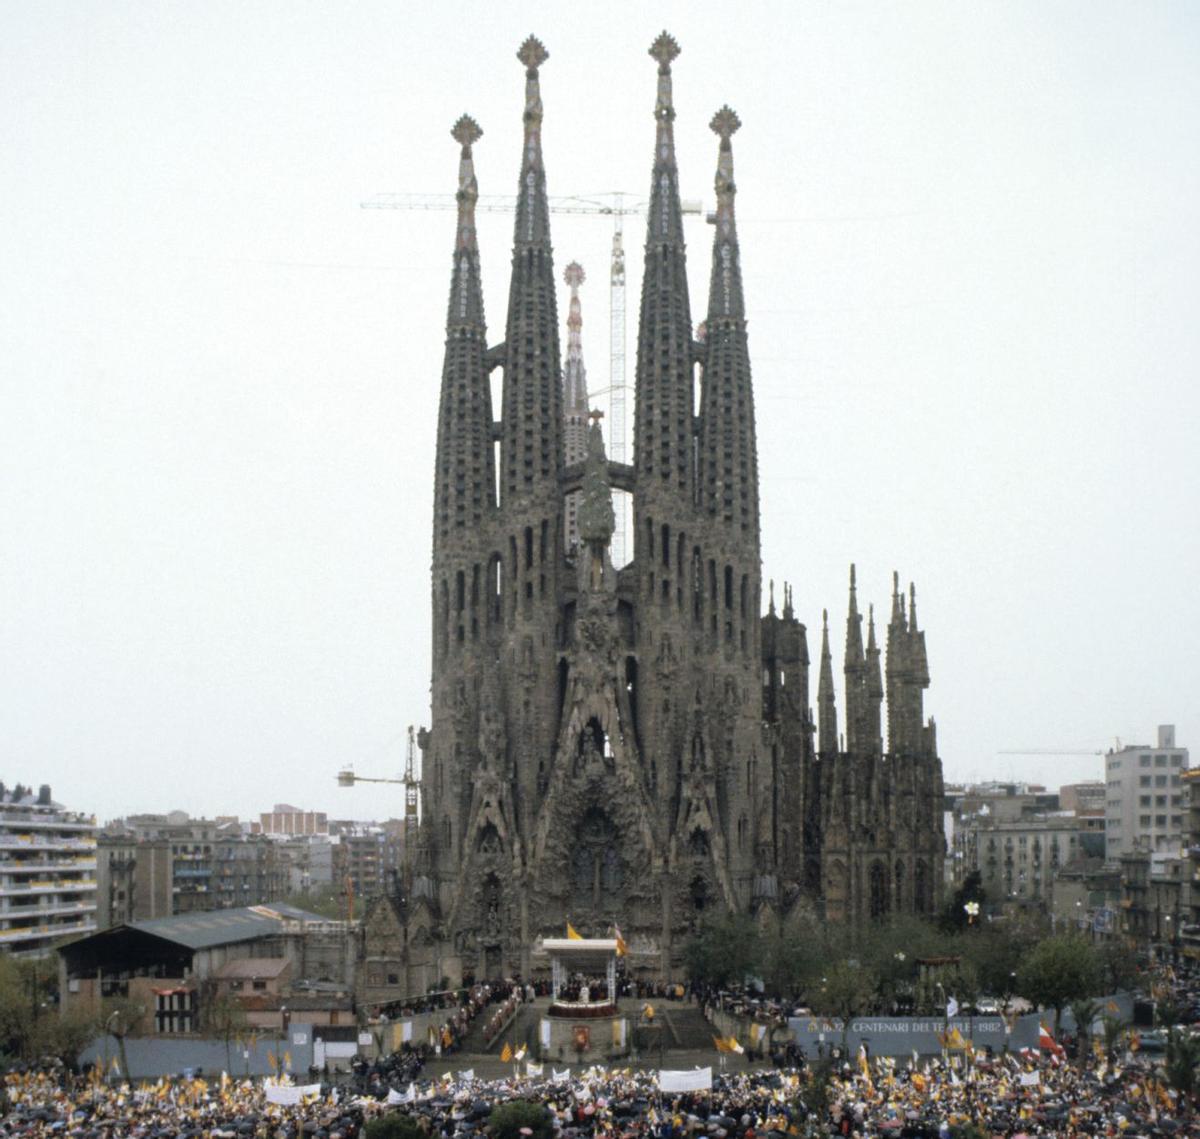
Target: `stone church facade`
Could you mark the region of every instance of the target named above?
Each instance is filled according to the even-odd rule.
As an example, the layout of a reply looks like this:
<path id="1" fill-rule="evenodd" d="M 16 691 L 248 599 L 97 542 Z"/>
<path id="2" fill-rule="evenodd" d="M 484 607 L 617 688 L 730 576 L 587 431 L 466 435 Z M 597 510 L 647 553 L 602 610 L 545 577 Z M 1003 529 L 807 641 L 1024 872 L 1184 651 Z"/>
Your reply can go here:
<path id="1" fill-rule="evenodd" d="M 617 924 L 630 946 L 629 967 L 657 977 L 677 972 L 683 945 L 705 915 L 727 909 L 759 914 L 807 905 L 834 920 L 932 912 L 942 874 L 941 775 L 933 724 L 922 715 L 928 668 L 913 593 L 893 587 L 885 663 L 870 610 L 865 641 L 852 569 L 839 729 L 828 625 L 823 628 L 817 692 L 819 731 L 810 710 L 807 636 L 788 588 L 762 612 L 756 433 L 735 209 L 732 139 L 739 119 L 725 107 L 711 121 L 718 143 L 711 283 L 702 325 L 692 325 L 675 151 L 672 64 L 680 49 L 664 32 L 650 49 L 657 66 L 654 154 L 636 360 L 635 462 L 608 462 L 600 423 L 586 421 L 575 273 L 565 391 L 541 139 L 540 71 L 548 53 L 531 37 L 517 54 L 525 69 L 524 134 L 504 339 L 490 344 L 485 326 L 474 212 L 478 193 L 472 154 L 482 131 L 465 115 L 452 131 L 460 149 L 458 205 L 438 426 L 432 557 L 432 726 L 423 733 L 423 818 L 402 910 L 379 910 L 380 977 L 402 971 L 409 992 L 449 979 L 531 973 L 531 949 L 539 936 L 561 936 L 567 921 L 586 935 L 603 936 Z M 634 558 L 618 570 L 610 559 L 614 487 L 633 496 Z M 502 369 L 502 409 L 492 408 L 490 373 Z"/>

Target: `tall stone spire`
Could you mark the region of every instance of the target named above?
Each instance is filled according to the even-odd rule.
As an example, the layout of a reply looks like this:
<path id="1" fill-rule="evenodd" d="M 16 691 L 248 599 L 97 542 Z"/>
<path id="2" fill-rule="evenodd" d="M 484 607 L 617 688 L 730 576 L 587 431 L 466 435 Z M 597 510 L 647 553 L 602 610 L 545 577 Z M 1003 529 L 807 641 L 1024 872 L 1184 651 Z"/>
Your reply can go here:
<path id="1" fill-rule="evenodd" d="M 522 44 L 516 56 L 526 67 L 523 150 L 515 224 L 514 245 L 549 242 L 549 216 L 541 142 L 543 109 L 540 92 L 539 68 L 550 55 L 539 40 L 531 35 Z"/>
<path id="2" fill-rule="evenodd" d="M 827 610 L 823 610 L 822 642 L 818 686 L 818 752 L 823 757 L 832 757 L 838 752 L 838 737 L 832 662 L 829 639 L 828 616 Z"/>
<path id="3" fill-rule="evenodd" d="M 457 199 L 457 230 L 452 281 L 447 320 L 447 331 L 463 327 L 483 327 L 484 320 L 475 216 L 475 207 L 479 196 L 473 161 L 473 145 L 482 135 L 482 130 L 470 116 L 462 115 L 451 130 L 452 137 L 461 145 Z"/>
<path id="4" fill-rule="evenodd" d="M 682 214 L 675 154 L 673 126 L 676 115 L 673 99 L 671 64 L 682 52 L 674 38 L 664 31 L 656 39 L 648 51 L 658 64 L 657 100 L 654 112 L 657 126 L 654 172 L 649 213 L 649 240 L 683 243 Z"/>
<path id="5" fill-rule="evenodd" d="M 881 755 L 883 750 L 882 737 L 881 714 L 884 691 L 880 663 L 881 654 L 877 644 L 873 610 L 871 604 L 868 615 L 868 636 L 865 658 L 864 690 L 865 694 L 864 720 L 865 736 L 862 742 L 874 755 Z"/>
<path id="6" fill-rule="evenodd" d="M 566 358 L 563 371 L 564 433 L 564 461 L 568 467 L 584 461 L 588 453 L 588 397 L 581 339 L 582 318 L 579 288 L 587 277 L 579 262 L 571 262 L 564 271 L 564 279 L 570 290 L 570 304 L 567 325 L 568 330 Z M 580 492 L 576 491 L 567 496 L 565 518 L 565 536 L 567 548 L 573 549 L 579 546 L 578 519 Z"/>
<path id="7" fill-rule="evenodd" d="M 564 369 L 564 403 L 567 416 L 580 415 L 586 431 L 588 412 L 588 399 L 581 338 L 582 318 L 579 288 L 587 278 L 583 268 L 578 262 L 571 262 L 564 271 L 564 280 L 570 289 L 570 300 L 567 324 L 568 332 L 566 362 Z M 586 439 L 581 440 L 576 454 L 571 451 L 571 439 L 567 438 L 567 464 L 582 460 L 587 451 Z"/>
<path id="8" fill-rule="evenodd" d="M 899 587 L 899 573 L 894 571 L 891 615 L 887 630 L 886 664 L 887 732 L 888 749 L 893 754 L 899 754 L 907 750 L 904 734 L 905 725 L 902 704 L 906 670 L 905 651 L 908 640 L 903 596 Z"/>
<path id="9" fill-rule="evenodd" d="M 865 674 L 866 668 L 861 629 L 862 618 L 857 605 L 856 570 L 853 563 L 850 568 L 850 579 L 844 662 L 846 737 L 846 750 L 852 754 L 860 751 L 864 743 L 861 737 L 864 716 Z"/>
<path id="10" fill-rule="evenodd" d="M 531 35 L 516 54 L 526 69 L 524 133 L 504 355 L 503 464 L 502 502 L 537 499 L 541 513 L 557 512 L 557 497 L 563 457 L 562 436 L 563 426 L 556 297 L 550 241 L 545 176 L 541 148 L 542 109 L 538 69 L 549 56 L 542 44 Z"/>
<path id="11" fill-rule="evenodd" d="M 653 521 L 690 510 L 693 503 L 693 399 L 692 332 L 681 209 L 673 134 L 672 61 L 680 54 L 676 41 L 664 31 L 649 50 L 658 65 L 655 150 L 646 241 L 636 375 L 635 461 L 639 479 L 639 517 L 653 516 Z"/>
<path id="12" fill-rule="evenodd" d="M 734 210 L 735 189 L 731 138 L 741 125 L 736 113 L 725 105 L 714 116 L 709 126 L 720 139 L 715 185 L 717 202 L 706 329 L 702 416 L 702 440 L 699 452 L 702 480 L 703 503 L 707 512 L 731 528 L 734 540 L 754 543 L 753 561 L 757 561 L 758 517 L 757 463 L 753 397 L 738 243 Z"/>
<path id="13" fill-rule="evenodd" d="M 458 211 L 439 410 L 438 457 L 435 475 L 434 559 L 457 537 L 470 543 L 495 505 L 490 387 L 484 360 L 486 340 L 474 211 L 478 190 L 473 167 L 472 146 L 483 134 L 476 122 L 464 114 L 450 132 L 460 148 Z"/>
<path id="14" fill-rule="evenodd" d="M 928 687 L 930 682 L 924 636 L 924 632 L 918 629 L 916 606 L 915 584 L 910 583 L 910 596 L 908 616 L 911 658 L 914 683 L 921 689 Z"/>

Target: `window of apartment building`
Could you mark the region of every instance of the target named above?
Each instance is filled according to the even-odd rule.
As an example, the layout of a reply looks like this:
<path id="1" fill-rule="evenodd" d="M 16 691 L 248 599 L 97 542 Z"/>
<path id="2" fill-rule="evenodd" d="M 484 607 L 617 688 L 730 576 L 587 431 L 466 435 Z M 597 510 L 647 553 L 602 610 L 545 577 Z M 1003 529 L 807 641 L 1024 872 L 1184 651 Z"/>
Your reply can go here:
<path id="1" fill-rule="evenodd" d="M 1147 754 L 1139 756 L 1139 766 L 1144 767 L 1149 767 L 1151 764 L 1151 756 Z"/>
<path id="2" fill-rule="evenodd" d="M 1150 775 L 1144 775 L 1139 777 L 1139 786 L 1144 787 L 1150 787 L 1152 778 Z"/>
<path id="3" fill-rule="evenodd" d="M 1155 819 L 1155 826 L 1160 829 L 1165 829 L 1167 824 L 1167 817 L 1164 815 L 1157 815 Z"/>
<path id="4" fill-rule="evenodd" d="M 1170 776 L 1170 786 L 1175 787 L 1179 787 L 1181 784 L 1181 778 L 1178 774 L 1174 774 Z"/>
<path id="5" fill-rule="evenodd" d="M 1171 816 L 1171 827 L 1175 830 L 1182 830 L 1181 816 Z"/>
<path id="6" fill-rule="evenodd" d="M 1143 795 L 1139 797 L 1139 807 L 1150 807 L 1152 804 L 1152 796 L 1148 795 Z"/>
<path id="7" fill-rule="evenodd" d="M 1147 830 L 1150 828 L 1151 822 L 1151 816 L 1147 815 L 1143 815 L 1139 817 L 1139 825 L 1142 829 Z"/>
<path id="8" fill-rule="evenodd" d="M 1171 755 L 1170 764 L 1173 767 L 1178 767 L 1182 766 L 1182 755 Z"/>
<path id="9" fill-rule="evenodd" d="M 1181 805 L 1181 796 L 1177 795 L 1170 795 L 1170 804 L 1172 808 L 1179 808 Z"/>
<path id="10" fill-rule="evenodd" d="M 1155 806 L 1160 807 L 1167 807 L 1167 795 L 1157 795 L 1155 798 Z"/>
<path id="11" fill-rule="evenodd" d="M 1167 756 L 1163 754 L 1155 756 L 1155 767 L 1167 767 Z"/>
<path id="12" fill-rule="evenodd" d="M 1168 777 L 1165 775 L 1156 775 L 1154 778 L 1154 787 L 1166 787 L 1168 784 Z"/>

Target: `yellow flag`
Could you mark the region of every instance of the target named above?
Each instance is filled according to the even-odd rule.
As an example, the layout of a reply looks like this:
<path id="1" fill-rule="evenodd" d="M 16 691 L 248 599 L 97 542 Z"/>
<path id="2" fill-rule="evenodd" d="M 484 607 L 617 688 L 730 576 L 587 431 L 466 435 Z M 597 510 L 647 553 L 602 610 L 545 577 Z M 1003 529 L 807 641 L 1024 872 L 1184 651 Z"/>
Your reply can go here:
<path id="1" fill-rule="evenodd" d="M 723 1038 L 719 1036 L 714 1036 L 713 1038 L 714 1044 L 717 1050 L 722 1053 L 727 1053 L 731 1051 L 728 1042 Z"/>
<path id="2" fill-rule="evenodd" d="M 614 925 L 614 929 L 616 944 L 616 955 L 622 957 L 627 956 L 628 950 L 627 944 L 624 939 L 619 928 Z"/>
<path id="3" fill-rule="evenodd" d="M 567 930 L 566 935 L 567 939 L 574 940 L 583 940 L 582 936 L 581 936 L 568 921 L 566 929 Z"/>
<path id="4" fill-rule="evenodd" d="M 506 1063 L 512 1060 L 513 1053 L 510 1044 L 506 1042 L 501 1052 L 500 1057 L 501 1061 Z"/>

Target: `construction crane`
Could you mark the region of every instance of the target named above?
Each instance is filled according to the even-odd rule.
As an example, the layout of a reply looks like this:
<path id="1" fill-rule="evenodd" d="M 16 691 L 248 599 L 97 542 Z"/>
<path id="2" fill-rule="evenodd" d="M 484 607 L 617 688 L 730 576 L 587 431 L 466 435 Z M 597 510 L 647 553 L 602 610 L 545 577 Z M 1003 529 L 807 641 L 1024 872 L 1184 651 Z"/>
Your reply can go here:
<path id="1" fill-rule="evenodd" d="M 623 240 L 623 218 L 635 215 L 645 216 L 649 201 L 618 192 L 591 196 L 548 196 L 549 211 L 560 214 L 611 217 L 614 225 L 611 256 L 610 287 L 610 363 L 609 386 L 588 395 L 609 397 L 608 457 L 616 463 L 626 463 L 628 456 L 628 385 L 626 381 L 626 286 Z M 381 193 L 359 203 L 363 209 L 419 210 L 457 210 L 457 197 L 453 194 Z M 612 561 L 619 567 L 628 561 L 628 504 L 614 501 L 616 518 L 612 544 Z M 516 212 L 517 197 L 507 195 L 479 195 L 475 209 L 484 212 Z M 684 215 L 700 215 L 703 207 L 699 201 L 685 200 L 680 204 Z"/>
<path id="2" fill-rule="evenodd" d="M 414 726 L 410 725 L 407 731 L 408 737 L 405 770 L 402 778 L 372 777 L 358 775 L 349 765 L 337 773 L 337 784 L 342 787 L 351 787 L 360 782 L 403 785 L 405 789 L 404 842 L 404 875 L 407 886 L 412 854 L 416 841 L 419 822 L 420 782 L 415 773 L 416 733 Z"/>

